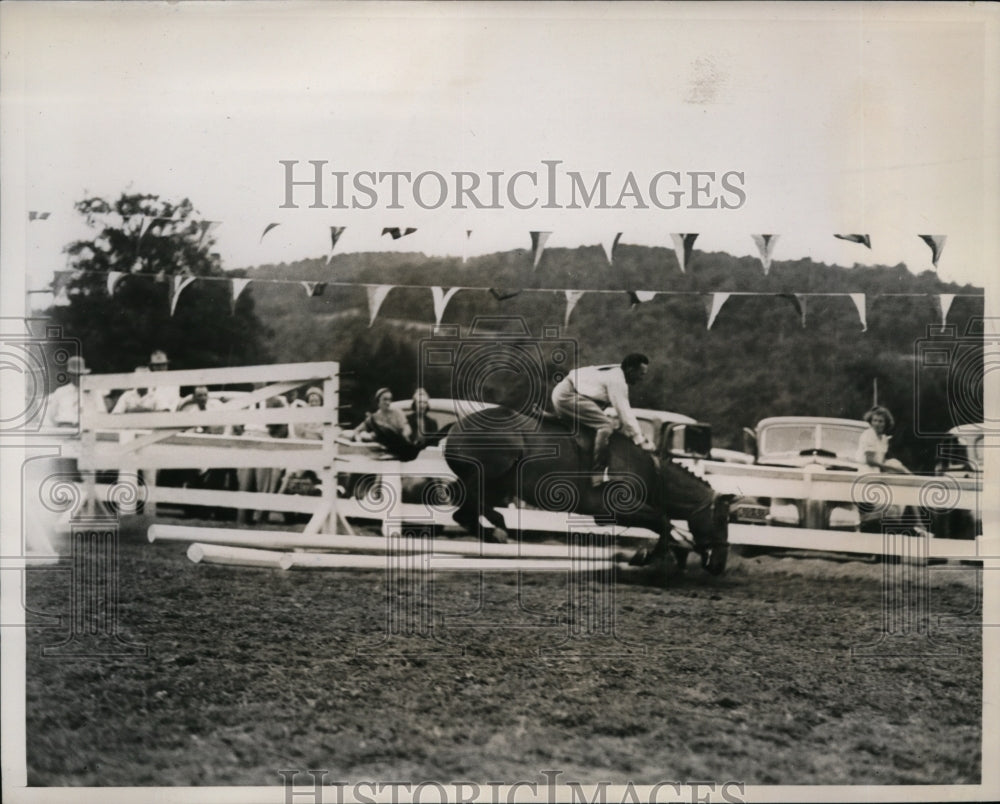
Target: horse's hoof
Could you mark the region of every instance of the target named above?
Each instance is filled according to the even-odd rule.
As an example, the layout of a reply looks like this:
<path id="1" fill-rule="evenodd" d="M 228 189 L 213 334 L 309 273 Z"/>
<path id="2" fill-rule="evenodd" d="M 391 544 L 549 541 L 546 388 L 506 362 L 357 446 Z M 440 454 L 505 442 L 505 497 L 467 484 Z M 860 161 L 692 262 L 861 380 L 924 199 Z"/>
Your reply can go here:
<path id="1" fill-rule="evenodd" d="M 508 544 L 508 535 L 506 531 L 500 528 L 495 528 L 492 532 L 485 535 L 484 540 L 489 543 L 500 544 Z"/>
<path id="2" fill-rule="evenodd" d="M 628 562 L 629 566 L 643 566 L 649 561 L 650 551 L 644 547 L 636 551 Z"/>

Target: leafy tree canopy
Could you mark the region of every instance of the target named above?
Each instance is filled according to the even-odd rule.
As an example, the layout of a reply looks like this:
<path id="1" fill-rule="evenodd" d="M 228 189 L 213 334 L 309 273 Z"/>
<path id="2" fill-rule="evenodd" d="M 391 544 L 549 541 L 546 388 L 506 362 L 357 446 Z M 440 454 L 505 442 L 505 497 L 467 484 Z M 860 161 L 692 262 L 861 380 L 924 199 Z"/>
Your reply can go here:
<path id="1" fill-rule="evenodd" d="M 233 308 L 228 282 L 193 282 L 172 316 L 169 308 L 174 276 L 208 277 L 224 275 L 219 255 L 211 250 L 214 244 L 210 223 L 200 218 L 188 198 L 176 203 L 149 194 L 123 194 L 113 202 L 97 197 L 82 199 L 75 206 L 94 234 L 70 244 L 64 249 L 70 258 L 70 267 L 78 272 L 67 288 L 70 304 L 53 307 L 48 313 L 54 324 L 61 324 L 66 335 L 80 339 L 85 360 L 96 372 L 123 372 L 147 363 L 153 349 L 167 352 L 173 369 L 221 367 L 271 362 L 265 345 L 269 334 L 254 312 L 253 299 L 246 293 Z M 108 272 L 124 273 L 110 296 L 108 289 Z"/>

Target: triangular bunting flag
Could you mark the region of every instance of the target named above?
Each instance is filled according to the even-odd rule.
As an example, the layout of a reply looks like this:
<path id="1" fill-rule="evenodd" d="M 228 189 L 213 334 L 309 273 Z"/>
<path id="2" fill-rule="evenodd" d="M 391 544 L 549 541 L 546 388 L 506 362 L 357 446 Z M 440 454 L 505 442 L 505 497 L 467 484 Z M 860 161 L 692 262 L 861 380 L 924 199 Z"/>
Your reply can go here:
<path id="1" fill-rule="evenodd" d="M 222 222 L 216 221 L 200 221 L 198 223 L 199 237 L 197 243 L 199 247 L 204 243 L 210 233 L 220 226 Z"/>
<path id="2" fill-rule="evenodd" d="M 49 218 L 50 214 L 49 212 L 29 211 L 29 221 L 41 220 L 45 220 Z"/>
<path id="3" fill-rule="evenodd" d="M 947 235 L 918 235 L 928 246 L 931 250 L 932 254 L 932 263 L 936 269 L 938 262 L 944 247 Z"/>
<path id="4" fill-rule="evenodd" d="M 804 294 L 777 294 L 782 298 L 788 299 L 793 305 L 800 318 L 801 325 L 804 329 L 806 322 L 806 304 L 807 300 Z"/>
<path id="5" fill-rule="evenodd" d="M 174 315 L 178 299 L 182 291 L 193 282 L 197 278 L 193 276 L 180 276 L 176 275 L 172 277 L 172 283 L 170 299 L 170 316 Z"/>
<path id="6" fill-rule="evenodd" d="M 848 294 L 856 307 L 862 327 L 862 331 L 867 331 L 866 308 L 866 299 L 865 294 L 859 293 Z"/>
<path id="7" fill-rule="evenodd" d="M 707 302 L 708 321 L 707 322 L 707 330 L 711 329 L 719 313 L 731 294 L 727 292 L 716 292 L 711 295 Z"/>
<path id="8" fill-rule="evenodd" d="M 327 283 L 323 282 L 318 282 L 302 281 L 300 283 L 306 291 L 309 297 L 317 297 L 323 295 Z"/>
<path id="9" fill-rule="evenodd" d="M 869 249 L 871 249 L 871 243 L 870 236 L 866 234 L 834 234 L 833 237 L 855 243 L 861 244 L 865 246 Z"/>
<path id="10" fill-rule="evenodd" d="M 439 325 L 443 316 L 444 311 L 449 301 L 458 291 L 463 289 L 460 287 L 454 287 L 445 291 L 440 287 L 435 286 L 431 288 L 433 299 L 435 320 L 435 324 Z"/>
<path id="11" fill-rule="evenodd" d="M 947 316 L 956 294 L 939 294 L 939 303 L 941 315 L 941 325 L 944 326 L 947 322 Z"/>
<path id="12" fill-rule="evenodd" d="M 259 242 L 262 242 L 263 238 L 272 230 L 281 224 L 277 222 L 271 222 L 265 227 L 259 239 Z"/>
<path id="13" fill-rule="evenodd" d="M 231 298 L 233 312 L 240 296 L 252 280 L 248 278 L 235 278 L 231 280 Z"/>
<path id="14" fill-rule="evenodd" d="M 338 226 L 340 227 L 330 226 L 331 244 L 331 249 L 327 261 L 328 266 L 332 258 L 334 250 L 341 236 L 345 230 L 347 226 Z"/>
<path id="15" fill-rule="evenodd" d="M 530 233 L 533 262 L 533 269 L 537 269 L 541 257 L 548 239 L 552 233 L 551 231 L 531 231 Z"/>
<path id="16" fill-rule="evenodd" d="M 470 240 L 471 236 L 473 230 L 466 230 L 466 240 L 463 244 L 463 249 L 462 260 L 463 264 L 467 262 L 468 256 L 468 241 Z"/>
<path id="17" fill-rule="evenodd" d="M 516 297 L 522 292 L 521 289 L 491 288 L 489 292 L 497 301 L 504 301 Z"/>
<path id="18" fill-rule="evenodd" d="M 630 301 L 630 307 L 633 309 L 640 304 L 650 301 L 657 295 L 656 291 L 637 290 L 639 291 L 627 291 Z"/>
<path id="19" fill-rule="evenodd" d="M 603 242 L 602 245 L 604 249 L 609 266 L 613 266 L 613 261 L 614 255 L 623 232 L 617 232 L 610 242 Z"/>
<path id="20" fill-rule="evenodd" d="M 765 276 L 767 275 L 770 269 L 772 256 L 774 245 L 779 235 L 766 234 L 761 235 L 751 235 L 758 249 Z"/>
<path id="21" fill-rule="evenodd" d="M 570 316 L 577 303 L 584 294 L 585 290 L 565 290 L 566 306 L 564 321 L 564 327 L 568 327 Z"/>
<path id="22" fill-rule="evenodd" d="M 393 240 L 397 240 L 401 238 L 416 232 L 418 230 L 413 227 L 408 227 L 404 229 L 397 227 L 387 227 L 382 229 L 382 236 L 389 234 Z"/>
<path id="23" fill-rule="evenodd" d="M 673 234 L 672 232 L 671 237 L 674 245 L 674 249 L 679 266 L 682 273 L 686 273 L 686 267 L 689 263 L 693 249 L 693 245 L 699 234 Z"/>
<path id="24" fill-rule="evenodd" d="M 109 296 L 113 296 L 115 288 L 119 280 L 125 275 L 123 272 L 115 271 L 109 271 L 107 277 L 107 291 Z"/>
<path id="25" fill-rule="evenodd" d="M 370 315 L 369 326 L 373 324 L 379 310 L 388 293 L 395 287 L 391 285 L 375 285 L 377 286 L 368 285 L 366 289 Z"/>

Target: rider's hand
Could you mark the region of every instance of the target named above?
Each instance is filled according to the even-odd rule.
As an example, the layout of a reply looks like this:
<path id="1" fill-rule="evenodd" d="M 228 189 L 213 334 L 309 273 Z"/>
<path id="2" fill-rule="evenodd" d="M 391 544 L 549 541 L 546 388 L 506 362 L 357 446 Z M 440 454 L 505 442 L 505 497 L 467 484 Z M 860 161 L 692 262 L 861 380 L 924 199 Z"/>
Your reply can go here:
<path id="1" fill-rule="evenodd" d="M 637 442 L 637 445 L 647 452 L 655 452 L 655 445 L 647 438 L 643 438 L 641 441 Z"/>

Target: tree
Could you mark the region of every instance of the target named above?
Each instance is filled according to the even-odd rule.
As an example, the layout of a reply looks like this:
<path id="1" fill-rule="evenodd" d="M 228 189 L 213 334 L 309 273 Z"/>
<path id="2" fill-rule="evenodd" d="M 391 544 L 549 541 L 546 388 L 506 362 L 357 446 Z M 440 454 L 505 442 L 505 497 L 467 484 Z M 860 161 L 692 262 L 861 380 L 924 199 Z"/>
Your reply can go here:
<path id="1" fill-rule="evenodd" d="M 266 343 L 269 333 L 257 318 L 249 291 L 244 292 L 233 310 L 229 282 L 195 280 L 180 299 L 173 316 L 169 310 L 173 276 L 225 277 L 218 254 L 211 251 L 214 244 L 209 223 L 199 219 L 189 199 L 174 203 L 153 195 L 123 194 L 113 203 L 93 196 L 74 205 L 95 233 L 90 239 L 74 241 L 65 248 L 75 274 L 67 286 L 69 305 L 54 307 L 48 312 L 54 323 L 61 324 L 66 335 L 80 339 L 85 360 L 96 372 L 122 372 L 147 363 L 152 350 L 163 349 L 171 358 L 171 368 L 210 368 L 270 362 Z M 122 273 L 111 295 L 108 291 L 108 273 Z"/>

